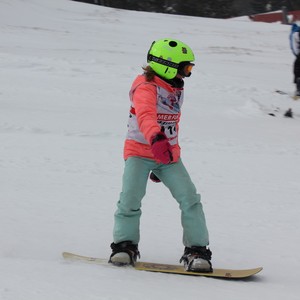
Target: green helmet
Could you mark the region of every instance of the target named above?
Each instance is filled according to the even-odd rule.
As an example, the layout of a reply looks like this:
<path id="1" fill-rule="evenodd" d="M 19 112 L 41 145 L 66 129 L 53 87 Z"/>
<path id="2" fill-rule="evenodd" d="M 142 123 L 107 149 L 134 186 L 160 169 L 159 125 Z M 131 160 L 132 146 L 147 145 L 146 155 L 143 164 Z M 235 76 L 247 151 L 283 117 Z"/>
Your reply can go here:
<path id="1" fill-rule="evenodd" d="M 160 76 L 166 79 L 173 79 L 177 74 L 181 67 L 180 63 L 189 63 L 195 60 L 194 54 L 189 46 L 178 40 L 170 39 L 166 38 L 153 42 L 148 52 L 147 59 L 150 67 Z"/>

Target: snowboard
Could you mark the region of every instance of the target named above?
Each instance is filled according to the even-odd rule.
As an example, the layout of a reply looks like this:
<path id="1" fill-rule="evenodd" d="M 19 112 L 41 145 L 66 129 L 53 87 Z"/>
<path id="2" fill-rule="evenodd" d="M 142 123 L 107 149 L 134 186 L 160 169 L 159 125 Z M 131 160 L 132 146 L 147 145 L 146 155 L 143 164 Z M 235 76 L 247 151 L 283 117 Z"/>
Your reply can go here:
<path id="1" fill-rule="evenodd" d="M 134 270 L 146 271 L 164 273 L 184 275 L 193 276 L 202 276 L 215 278 L 234 279 L 241 279 L 250 277 L 260 272 L 264 268 L 260 267 L 249 269 L 222 269 L 214 268 L 213 272 L 207 273 L 186 271 L 183 266 L 148 262 L 136 262 L 134 266 L 128 266 L 130 267 L 136 269 Z M 61 253 L 66 260 L 80 261 L 97 264 L 104 265 L 109 265 L 114 266 L 111 264 L 109 264 L 107 259 L 84 256 L 68 252 Z"/>
<path id="2" fill-rule="evenodd" d="M 299 100 L 300 98 L 300 96 L 296 96 L 296 95 L 285 91 L 279 90 L 275 90 L 275 92 L 281 95 L 286 95 L 293 99 L 294 100 Z"/>

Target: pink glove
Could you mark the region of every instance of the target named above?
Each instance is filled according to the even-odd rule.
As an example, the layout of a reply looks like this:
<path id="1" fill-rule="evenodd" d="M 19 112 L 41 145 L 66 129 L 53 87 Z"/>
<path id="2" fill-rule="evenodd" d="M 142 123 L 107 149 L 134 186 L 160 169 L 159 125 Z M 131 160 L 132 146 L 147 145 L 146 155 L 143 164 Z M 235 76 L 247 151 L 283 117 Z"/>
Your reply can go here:
<path id="1" fill-rule="evenodd" d="M 160 132 L 156 134 L 151 138 L 151 149 L 154 156 L 159 161 L 164 164 L 169 164 L 173 159 L 171 148 L 171 145 L 170 145 L 166 136 L 163 132 Z"/>
<path id="2" fill-rule="evenodd" d="M 149 177 L 151 180 L 152 181 L 156 183 L 160 183 L 162 181 L 152 172 L 151 172 Z"/>

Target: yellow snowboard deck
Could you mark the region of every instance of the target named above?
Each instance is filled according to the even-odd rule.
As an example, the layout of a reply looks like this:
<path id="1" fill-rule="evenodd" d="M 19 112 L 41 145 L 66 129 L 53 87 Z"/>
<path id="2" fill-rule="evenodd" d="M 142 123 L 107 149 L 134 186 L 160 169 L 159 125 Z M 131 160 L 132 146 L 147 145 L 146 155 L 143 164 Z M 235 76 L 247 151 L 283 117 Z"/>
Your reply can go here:
<path id="1" fill-rule="evenodd" d="M 249 269 L 224 269 L 214 268 L 213 272 L 207 273 L 196 272 L 186 271 L 183 266 L 179 265 L 162 264 L 158 263 L 146 262 L 136 262 L 133 268 L 137 270 L 154 272 L 175 274 L 193 276 L 201 276 L 217 278 L 238 279 L 246 278 L 254 275 L 260 272 L 264 268 L 260 267 Z M 104 265 L 109 263 L 107 259 L 84 256 L 68 252 L 63 252 L 63 257 L 68 260 L 82 261 L 96 264 L 100 264 Z"/>

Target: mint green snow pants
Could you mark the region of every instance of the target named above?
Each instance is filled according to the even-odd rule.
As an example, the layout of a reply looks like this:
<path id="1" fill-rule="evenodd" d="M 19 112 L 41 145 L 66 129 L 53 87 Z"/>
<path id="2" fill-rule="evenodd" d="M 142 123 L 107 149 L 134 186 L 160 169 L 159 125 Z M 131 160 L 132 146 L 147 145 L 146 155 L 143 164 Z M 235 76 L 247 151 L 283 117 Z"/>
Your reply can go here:
<path id="1" fill-rule="evenodd" d="M 114 243 L 118 243 L 124 241 L 130 241 L 134 244 L 138 244 L 140 239 L 140 231 L 139 233 L 141 210 L 141 202 L 146 192 L 146 187 L 149 174 L 152 171 L 163 183 L 169 190 L 178 203 L 181 211 L 181 222 L 183 229 L 183 244 L 188 247 L 195 246 L 205 246 L 209 244 L 208 233 L 205 217 L 200 200 L 200 196 L 197 192 L 195 187 L 191 180 L 189 175 L 181 160 L 176 163 L 166 165 L 156 163 L 155 161 L 138 157 L 130 157 L 125 162 L 125 166 L 123 178 L 123 185 L 119 200 L 117 204 L 117 209 L 114 216 L 114 228 L 113 233 Z"/>

